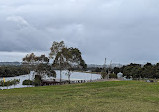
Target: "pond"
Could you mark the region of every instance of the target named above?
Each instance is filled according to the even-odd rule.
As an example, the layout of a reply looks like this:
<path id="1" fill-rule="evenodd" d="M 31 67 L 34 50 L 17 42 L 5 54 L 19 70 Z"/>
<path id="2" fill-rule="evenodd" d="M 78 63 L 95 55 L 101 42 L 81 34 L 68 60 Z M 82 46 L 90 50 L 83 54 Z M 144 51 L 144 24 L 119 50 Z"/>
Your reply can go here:
<path id="1" fill-rule="evenodd" d="M 29 85 L 29 86 L 22 85 L 22 84 L 24 80 L 29 80 L 27 79 L 33 80 L 35 76 L 34 77 L 34 73 L 33 70 L 30 74 L 24 75 L 13 77 L 9 77 L 5 78 L 5 82 L 6 81 L 17 79 L 20 79 L 20 83 L 19 84 L 6 87 L 1 87 L 0 85 L 0 89 L 8 89 L 19 88 L 30 87 L 34 87 Z M 101 78 L 102 77 L 98 74 L 85 73 L 81 72 L 72 72 L 71 75 L 70 80 L 88 80 L 86 81 L 91 80 L 96 80 Z M 68 80 L 68 76 L 64 74 L 66 74 L 66 71 L 63 71 L 62 74 L 62 80 Z M 60 71 L 56 71 L 56 75 L 57 74 L 55 79 L 58 80 L 60 79 Z M 49 77 L 45 76 L 45 77 L 42 78 L 44 79 L 54 79 L 54 77 Z M 4 79 L 2 78 L 0 78 L 0 81 Z"/>

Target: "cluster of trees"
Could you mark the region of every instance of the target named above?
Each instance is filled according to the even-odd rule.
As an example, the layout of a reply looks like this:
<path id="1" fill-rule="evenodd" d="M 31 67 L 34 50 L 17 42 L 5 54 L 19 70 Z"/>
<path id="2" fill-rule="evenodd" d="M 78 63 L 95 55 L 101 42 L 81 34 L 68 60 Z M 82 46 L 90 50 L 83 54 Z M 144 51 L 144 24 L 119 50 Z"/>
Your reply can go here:
<path id="1" fill-rule="evenodd" d="M 29 74 L 30 72 L 29 68 L 28 68 L 24 66 L 1 66 L 0 69 L 0 77 L 12 77 L 26 74 Z"/>
<path id="2" fill-rule="evenodd" d="M 117 73 L 117 72 L 121 72 L 125 75 L 123 76 L 127 76 L 129 78 L 131 76 L 134 78 L 159 78 L 159 63 L 152 65 L 154 64 L 148 63 L 144 65 L 139 64 L 135 64 L 131 63 L 131 64 L 124 66 L 120 68 L 114 68 L 114 72 Z"/>
<path id="3" fill-rule="evenodd" d="M 106 68 L 106 73 L 107 75 L 110 70 L 110 74 L 109 78 L 115 78 L 118 73 L 120 72 L 124 73 L 122 74 L 128 78 L 130 78 L 132 76 L 134 78 L 159 78 L 159 63 L 155 64 L 148 63 L 144 65 L 132 63 L 128 65 L 123 65 L 125 66 L 118 68 L 120 67 L 110 68 Z M 97 72 L 103 74 L 103 68 L 98 68 L 98 67 L 96 68 L 89 68 L 89 70 L 91 70 L 93 72 Z"/>
<path id="4" fill-rule="evenodd" d="M 53 43 L 50 49 L 49 57 L 44 56 L 46 55 L 37 56 L 33 53 L 26 55 L 27 56 L 23 58 L 23 64 L 27 65 L 33 68 L 36 73 L 36 75 L 40 75 L 41 76 L 46 75 L 56 77 L 56 72 L 53 70 L 60 70 L 60 83 L 61 81 L 61 75 L 62 70 L 66 70 L 69 72 L 65 75 L 67 75 L 70 81 L 70 79 L 71 71 L 75 69 L 79 69 L 83 70 L 87 68 L 87 66 L 82 58 L 80 50 L 77 48 L 69 47 L 71 48 L 66 47 L 63 41 L 59 42 L 53 42 Z"/>

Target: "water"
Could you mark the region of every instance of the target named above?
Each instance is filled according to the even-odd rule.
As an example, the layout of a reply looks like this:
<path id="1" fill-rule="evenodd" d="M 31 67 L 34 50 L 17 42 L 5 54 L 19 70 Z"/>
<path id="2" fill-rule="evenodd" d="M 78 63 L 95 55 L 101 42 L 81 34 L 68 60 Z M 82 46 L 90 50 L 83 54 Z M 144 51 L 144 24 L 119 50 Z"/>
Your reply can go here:
<path id="1" fill-rule="evenodd" d="M 19 84 L 6 87 L 0 87 L 0 89 L 8 89 L 19 88 L 30 87 L 34 87 L 32 86 L 22 85 L 22 84 L 24 80 L 29 80 L 27 79 L 33 80 L 35 76 L 34 77 L 34 72 L 29 73 L 31 74 L 24 75 L 13 77 L 8 77 L 4 79 L 7 81 L 16 79 L 20 79 L 20 83 Z M 71 75 L 70 80 L 94 80 L 99 79 L 102 77 L 98 74 L 83 73 L 81 72 L 72 72 Z M 59 80 L 60 78 L 60 71 L 56 71 L 56 78 L 52 77 L 50 77 L 44 76 L 43 79 L 54 79 Z M 62 79 L 64 80 L 68 80 L 68 76 L 66 75 L 65 75 L 67 71 L 63 71 L 62 74 Z M 0 80 L 3 80 L 3 78 L 0 78 Z"/>
<path id="2" fill-rule="evenodd" d="M 32 71 L 30 74 L 24 75 L 13 77 L 9 77 L 5 78 L 5 82 L 6 81 L 17 79 L 20 79 L 20 83 L 19 84 L 6 87 L 7 86 L 3 87 L 0 86 L 0 89 L 8 89 L 19 88 L 30 87 L 34 87 L 30 85 L 29 86 L 27 85 L 22 85 L 23 81 L 25 80 L 32 79 L 30 80 L 34 79 L 34 76 Z M 0 81 L 4 79 L 2 78 L 0 78 Z"/>
<path id="3" fill-rule="evenodd" d="M 85 73 L 81 72 L 71 72 L 71 75 L 70 80 L 94 80 L 99 79 L 102 77 L 98 74 Z M 64 74 L 66 74 L 66 71 L 63 71 L 62 74 L 62 79 L 67 80 L 68 80 L 68 76 Z M 60 79 L 60 71 L 56 71 L 57 75 L 56 79 Z"/>

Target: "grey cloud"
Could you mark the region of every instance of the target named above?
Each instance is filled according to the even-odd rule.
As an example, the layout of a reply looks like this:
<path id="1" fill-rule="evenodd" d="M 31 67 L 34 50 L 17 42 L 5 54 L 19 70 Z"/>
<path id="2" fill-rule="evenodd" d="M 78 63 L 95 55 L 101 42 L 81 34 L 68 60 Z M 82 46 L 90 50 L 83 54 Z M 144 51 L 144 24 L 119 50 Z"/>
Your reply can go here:
<path id="1" fill-rule="evenodd" d="M 68 46 L 78 47 L 82 52 L 86 62 L 91 63 L 95 63 L 102 64 L 105 57 L 118 63 L 138 62 L 142 63 L 146 61 L 157 62 L 159 58 L 158 48 L 159 48 L 158 40 L 159 31 L 159 1 L 153 0 L 86 0 L 51 0 L 26 0 L 28 1 L 23 0 L 19 1 L 19 0 L 6 1 L 0 0 L 0 16 L 1 14 L 0 23 L 0 51 L 18 52 L 22 52 L 41 51 L 41 52 L 48 51 L 50 46 L 53 41 L 59 41 L 64 40 Z"/>

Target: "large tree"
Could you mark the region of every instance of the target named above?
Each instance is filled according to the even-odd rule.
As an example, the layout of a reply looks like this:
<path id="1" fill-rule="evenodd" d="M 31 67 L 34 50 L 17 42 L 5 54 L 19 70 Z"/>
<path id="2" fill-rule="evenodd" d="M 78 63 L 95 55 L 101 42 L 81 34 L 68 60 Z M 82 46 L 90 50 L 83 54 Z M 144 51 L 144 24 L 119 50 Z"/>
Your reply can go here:
<path id="1" fill-rule="evenodd" d="M 70 82 L 71 70 L 72 72 L 74 68 L 84 70 L 88 67 L 87 66 L 81 55 L 81 53 L 79 49 L 77 48 L 76 48 L 70 47 L 72 48 L 68 48 L 67 53 L 68 51 L 68 57 L 69 55 L 67 62 L 68 63 L 67 66 L 68 73 L 67 74 L 69 82 Z"/>
<path id="2" fill-rule="evenodd" d="M 73 68 L 84 69 L 88 66 L 86 65 L 84 60 L 82 58 L 80 50 L 76 48 L 67 48 L 62 40 L 61 42 L 57 43 L 59 42 L 53 42 L 53 44 L 51 48 L 49 49 L 51 50 L 50 54 L 50 58 L 54 59 L 53 62 L 53 67 L 55 67 L 55 68 L 60 70 L 60 83 L 62 79 L 62 70 L 68 70 L 67 77 L 68 75 L 69 82 L 70 80 L 71 70 L 72 72 Z"/>

